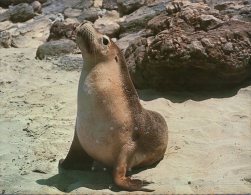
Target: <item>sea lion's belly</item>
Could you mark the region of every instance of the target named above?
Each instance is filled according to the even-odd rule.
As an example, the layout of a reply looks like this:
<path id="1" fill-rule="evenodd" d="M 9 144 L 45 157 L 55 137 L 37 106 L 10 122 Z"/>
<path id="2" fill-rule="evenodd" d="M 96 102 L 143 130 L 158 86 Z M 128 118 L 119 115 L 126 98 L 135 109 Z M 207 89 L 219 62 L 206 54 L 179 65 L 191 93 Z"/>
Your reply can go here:
<path id="1" fill-rule="evenodd" d="M 116 141 L 118 141 L 119 135 L 119 133 L 115 131 L 112 127 L 110 129 L 108 126 L 106 121 L 106 124 L 101 121 L 93 120 L 88 120 L 91 118 L 87 116 L 86 121 L 84 118 L 80 119 L 81 120 L 77 119 L 77 123 L 76 127 L 77 135 L 79 139 L 80 143 L 83 148 L 91 157 L 100 162 L 108 166 L 112 166 L 114 163 L 114 157 L 117 149 L 116 146 Z M 82 116 L 78 116 L 78 119 L 80 117 Z"/>
<path id="2" fill-rule="evenodd" d="M 97 67 L 84 78 L 80 80 L 78 92 L 78 109 L 76 130 L 81 145 L 86 152 L 94 159 L 110 166 L 114 165 L 116 160 L 117 155 L 123 144 L 127 142 L 131 138 L 128 134 L 132 122 L 132 118 L 128 102 L 124 93 L 121 79 L 118 74 L 112 74 L 110 70 L 107 73 L 107 68 L 101 66 Z M 115 71 L 116 67 L 112 70 Z"/>

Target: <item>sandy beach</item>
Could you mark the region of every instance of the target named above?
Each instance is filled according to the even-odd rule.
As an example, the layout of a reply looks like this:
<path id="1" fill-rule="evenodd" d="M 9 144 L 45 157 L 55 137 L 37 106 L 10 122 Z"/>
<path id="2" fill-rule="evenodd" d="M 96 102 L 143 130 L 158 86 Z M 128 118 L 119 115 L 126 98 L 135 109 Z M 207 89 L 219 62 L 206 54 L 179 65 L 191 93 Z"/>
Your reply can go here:
<path id="1" fill-rule="evenodd" d="M 97 165 L 95 170 L 86 172 L 76 171 L 58 172 L 58 161 L 66 156 L 73 137 L 76 109 L 77 88 L 80 70 L 66 68 L 70 61 L 65 59 L 75 59 L 76 67 L 81 61 L 81 55 L 72 55 L 65 58 L 39 61 L 35 59 L 36 49 L 32 48 L 19 49 L 11 48 L 9 49 L 0 49 L 0 167 L 0 193 L 4 194 L 19 193 L 28 194 L 43 193 L 63 193 L 67 192 L 93 194 L 114 194 L 118 192 L 124 195 L 125 191 L 119 191 L 114 186 L 111 175 L 108 169 Z M 251 83 L 249 83 L 240 88 L 227 91 L 209 92 L 169 92 L 163 93 L 151 90 L 142 90 L 138 92 L 144 107 L 160 112 L 164 116 L 169 128 L 169 142 L 165 157 L 156 167 L 138 171 L 133 171 L 133 177 L 155 182 L 148 187 L 154 189 L 156 194 L 165 193 L 251 193 Z"/>

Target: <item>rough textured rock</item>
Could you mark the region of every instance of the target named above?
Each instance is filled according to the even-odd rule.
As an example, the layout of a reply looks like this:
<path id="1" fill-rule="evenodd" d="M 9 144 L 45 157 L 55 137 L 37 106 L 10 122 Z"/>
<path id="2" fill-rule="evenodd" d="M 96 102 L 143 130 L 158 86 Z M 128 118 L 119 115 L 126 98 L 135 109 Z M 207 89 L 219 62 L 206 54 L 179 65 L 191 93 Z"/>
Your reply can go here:
<path id="1" fill-rule="evenodd" d="M 93 22 L 98 19 L 98 18 L 103 16 L 105 14 L 105 10 L 102 10 L 99 8 L 92 7 L 88 9 L 84 9 L 81 14 L 78 18 L 79 21 L 81 22 L 85 20 L 87 20 Z"/>
<path id="2" fill-rule="evenodd" d="M 5 22 L 0 22 L 0 32 L 6 30 L 7 30 L 15 25 L 11 22 L 9 21 L 3 21 Z"/>
<path id="3" fill-rule="evenodd" d="M 54 22 L 50 29 L 50 34 L 47 40 L 48 41 L 52 40 L 56 40 L 60 39 L 65 38 L 73 40 L 75 40 L 76 35 L 74 30 L 79 24 L 80 23 L 76 23 L 66 24 L 62 22 Z"/>
<path id="4" fill-rule="evenodd" d="M 23 3 L 19 4 L 15 6 L 11 7 L 10 12 L 10 20 L 13 22 L 24 22 L 34 17 L 35 15 L 34 11 L 32 6 L 31 6 L 26 3 Z"/>
<path id="5" fill-rule="evenodd" d="M 109 11 L 102 17 L 98 19 L 94 22 L 94 26 L 98 31 L 111 37 L 117 37 L 120 29 L 120 25 L 118 23 L 120 18 L 119 17 L 119 13 L 117 11 L 113 10 L 114 11 Z"/>
<path id="6" fill-rule="evenodd" d="M 140 38 L 142 33 L 142 31 L 138 31 L 140 32 L 137 32 L 129 34 L 124 35 L 123 37 L 116 41 L 116 43 L 118 46 L 122 51 L 123 53 L 131 43 L 138 38 Z"/>
<path id="7" fill-rule="evenodd" d="M 17 28 L 12 30 L 12 36 L 13 44 L 17 47 L 23 48 L 24 47 L 30 47 L 34 48 L 37 47 L 47 40 L 46 39 L 49 35 L 49 31 L 51 24 L 50 20 L 44 17 L 40 17 L 42 18 L 37 18 L 39 19 L 29 21 L 24 24 L 18 26 L 20 27 Z"/>
<path id="8" fill-rule="evenodd" d="M 31 2 L 33 3 L 31 4 L 33 9 L 35 13 L 42 13 L 42 6 L 40 2 L 38 1 L 33 1 L 35 2 Z"/>
<path id="9" fill-rule="evenodd" d="M 93 3 L 93 7 L 96 7 L 101 8 L 103 3 L 103 0 L 94 0 Z"/>
<path id="10" fill-rule="evenodd" d="M 165 5 L 166 5 L 165 1 L 155 4 L 151 6 L 143 6 L 138 9 L 134 12 L 129 15 L 125 16 L 125 20 L 124 21 L 120 23 L 121 28 L 121 32 L 136 32 L 141 29 L 145 27 L 148 21 L 157 15 L 158 15 L 161 13 L 166 11 Z"/>
<path id="11" fill-rule="evenodd" d="M 75 18 L 80 16 L 82 12 L 82 11 L 83 10 L 77 9 L 68 8 L 64 10 L 64 14 L 65 18 Z"/>
<path id="12" fill-rule="evenodd" d="M 83 63 L 83 59 L 81 54 L 70 54 L 62 56 L 57 60 L 59 61 L 54 64 L 57 65 L 60 69 L 68 71 L 76 71 L 76 70 L 80 71 L 82 69 Z"/>
<path id="13" fill-rule="evenodd" d="M 59 13 L 55 14 L 50 14 L 45 16 L 52 22 L 57 22 L 58 21 L 63 22 L 64 21 L 64 17 L 63 14 Z"/>
<path id="14" fill-rule="evenodd" d="M 36 53 L 36 58 L 40 59 L 41 60 L 46 58 L 47 57 L 56 56 L 60 56 L 65 54 L 74 53 L 72 52 L 76 51 L 77 47 L 76 43 L 70 40 L 66 39 L 60 39 L 62 40 L 57 40 L 44 43 L 44 44 L 39 46 Z"/>
<path id="15" fill-rule="evenodd" d="M 135 11 L 141 7 L 145 4 L 145 0 L 117 0 L 117 3 L 118 9 L 121 14 L 122 15 L 126 15 L 130 14 Z"/>
<path id="16" fill-rule="evenodd" d="M 104 9 L 111 10 L 117 10 L 118 8 L 117 4 L 117 0 L 103 0 L 102 8 Z"/>
<path id="17" fill-rule="evenodd" d="M 251 76 L 251 23 L 235 20 L 231 20 L 203 4 L 189 4 L 183 7 L 181 11 L 176 14 L 170 15 L 168 13 L 159 15 L 148 22 L 147 28 L 145 36 L 136 39 L 127 49 L 125 54 L 133 81 L 138 88 L 176 89 L 178 88 L 197 89 L 204 89 L 208 88 L 215 89 L 236 85 L 241 83 Z"/>
<path id="18" fill-rule="evenodd" d="M 6 21 L 10 19 L 10 11 L 9 10 L 1 9 L 0 7 L 0 22 L 2 22 Z"/>
<path id="19" fill-rule="evenodd" d="M 218 10 L 223 14 L 226 14 L 231 17 L 242 20 L 246 21 L 250 21 L 251 23 L 251 1 L 237 0 L 239 1 L 229 1 L 217 2 L 214 4 L 214 8 Z"/>
<path id="20" fill-rule="evenodd" d="M 63 12 L 66 8 L 66 6 L 63 1 L 64 0 L 51 0 L 51 3 L 45 4 L 47 5 L 43 7 L 43 12 L 45 15 L 50 14 L 54 14 L 63 13 Z"/>
<path id="21" fill-rule="evenodd" d="M 11 39 L 11 35 L 10 32 L 6 31 L 0 31 L 0 48 L 7 48 L 11 47 L 11 41 L 12 43 Z"/>
<path id="22" fill-rule="evenodd" d="M 73 6 L 72 7 L 72 8 L 79 9 L 87 9 L 93 6 L 94 4 L 94 0 L 83 0 L 85 1 L 82 0 L 80 1 Z"/>

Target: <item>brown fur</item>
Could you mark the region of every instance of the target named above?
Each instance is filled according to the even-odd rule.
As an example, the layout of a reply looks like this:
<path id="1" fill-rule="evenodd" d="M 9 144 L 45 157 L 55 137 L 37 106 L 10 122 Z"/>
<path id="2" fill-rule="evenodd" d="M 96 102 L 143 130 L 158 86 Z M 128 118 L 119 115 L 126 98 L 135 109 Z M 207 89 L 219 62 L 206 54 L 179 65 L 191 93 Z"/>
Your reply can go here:
<path id="1" fill-rule="evenodd" d="M 148 182 L 132 179 L 126 176 L 127 170 L 133 167 L 148 166 L 160 161 L 163 157 L 167 146 L 167 126 L 163 117 L 158 113 L 144 109 L 141 105 L 136 91 L 131 80 L 126 64 L 125 60 L 119 48 L 107 37 L 96 31 L 90 23 L 85 22 L 77 28 L 77 36 L 76 40 L 82 53 L 85 63 L 79 82 L 78 97 L 78 110 L 75 134 L 70 150 L 65 160 L 60 162 L 63 168 L 72 169 L 89 169 L 93 161 L 96 160 L 104 164 L 113 168 L 113 175 L 115 183 L 121 188 L 129 191 L 140 190 L 148 190 L 143 187 Z"/>

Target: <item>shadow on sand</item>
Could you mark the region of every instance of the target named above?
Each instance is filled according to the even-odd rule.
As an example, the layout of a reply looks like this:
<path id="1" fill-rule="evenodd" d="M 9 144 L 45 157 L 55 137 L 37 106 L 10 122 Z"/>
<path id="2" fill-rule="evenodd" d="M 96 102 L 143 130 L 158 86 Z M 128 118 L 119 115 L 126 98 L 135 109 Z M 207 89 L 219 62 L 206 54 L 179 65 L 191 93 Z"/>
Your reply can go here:
<path id="1" fill-rule="evenodd" d="M 71 192 L 76 189 L 83 187 L 95 190 L 110 189 L 113 184 L 111 175 L 106 171 L 86 171 L 68 170 L 59 173 L 47 179 L 41 179 L 36 181 L 38 184 L 43 185 L 54 187 L 58 189 L 59 191 L 64 192 Z"/>
<path id="2" fill-rule="evenodd" d="M 59 191 L 68 193 L 73 191 L 81 187 L 89 188 L 90 189 L 95 190 L 99 190 L 108 189 L 114 192 L 117 192 L 122 191 L 113 183 L 112 174 L 112 169 L 106 169 L 106 171 L 98 165 L 97 170 L 93 171 L 88 171 L 70 170 L 66 170 L 59 168 L 58 171 L 59 173 L 49 178 L 45 179 L 40 179 L 36 181 L 39 185 L 44 185 L 57 188 Z M 157 162 L 151 166 L 142 168 L 136 168 L 131 171 L 128 175 L 133 175 L 138 173 L 147 169 L 150 169 L 156 167 L 159 162 Z"/>
<path id="3" fill-rule="evenodd" d="M 184 102 L 188 100 L 201 101 L 212 98 L 229 98 L 235 96 L 238 92 L 241 89 L 251 85 L 251 81 L 249 81 L 240 86 L 234 88 L 221 90 L 217 90 L 203 91 L 204 90 L 198 91 L 185 91 L 179 90 L 181 91 L 172 91 L 164 92 L 152 90 L 138 90 L 139 98 L 145 101 L 150 101 L 159 98 L 164 98 L 169 100 L 174 103 L 180 103 Z"/>

